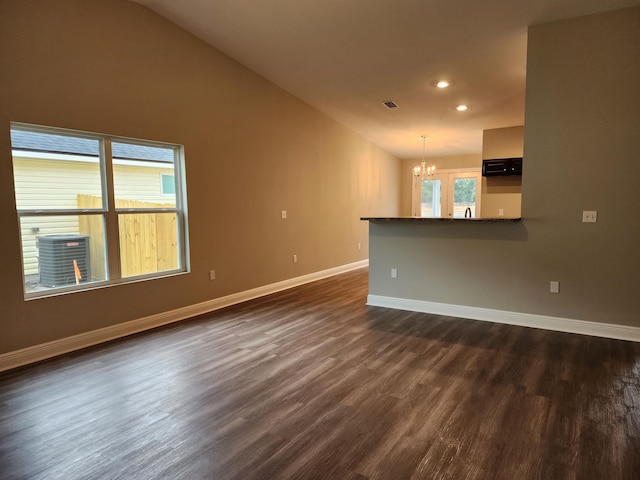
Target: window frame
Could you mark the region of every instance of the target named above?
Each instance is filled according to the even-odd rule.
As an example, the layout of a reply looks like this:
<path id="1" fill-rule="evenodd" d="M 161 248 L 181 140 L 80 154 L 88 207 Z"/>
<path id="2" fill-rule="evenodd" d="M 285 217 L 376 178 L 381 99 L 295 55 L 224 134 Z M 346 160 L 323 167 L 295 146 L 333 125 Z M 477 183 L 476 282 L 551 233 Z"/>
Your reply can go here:
<path id="1" fill-rule="evenodd" d="M 21 254 L 24 296 L 25 300 L 47 297 L 104 287 L 172 276 L 189 273 L 190 266 L 184 149 L 184 145 L 82 131 L 17 122 L 10 122 L 10 130 L 16 130 L 99 140 L 99 161 L 102 208 L 50 209 L 43 208 L 29 209 L 20 209 L 16 203 L 16 208 Z M 105 244 L 105 279 L 85 282 L 78 285 L 69 285 L 57 287 L 48 287 L 40 291 L 27 292 L 25 272 L 21 222 L 22 218 L 35 217 L 74 216 L 85 216 L 101 216 L 103 220 L 103 232 Z M 114 160 L 111 147 L 113 142 L 150 147 L 170 148 L 173 152 L 173 161 L 175 190 L 175 207 L 169 206 L 165 208 L 116 208 L 114 177 Z M 171 213 L 176 214 L 177 268 L 123 277 L 121 267 L 119 216 L 130 214 L 157 214 Z M 12 163 L 14 148 L 12 143 Z"/>

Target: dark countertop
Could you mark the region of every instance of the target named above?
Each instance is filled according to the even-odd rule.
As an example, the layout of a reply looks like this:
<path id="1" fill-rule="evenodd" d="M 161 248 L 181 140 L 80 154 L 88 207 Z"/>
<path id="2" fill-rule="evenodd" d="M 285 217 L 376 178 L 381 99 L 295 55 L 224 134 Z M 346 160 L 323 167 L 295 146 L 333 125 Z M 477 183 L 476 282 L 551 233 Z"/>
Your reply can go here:
<path id="1" fill-rule="evenodd" d="M 361 217 L 360 220 L 369 221 L 390 221 L 395 222 L 399 221 L 404 222 L 431 223 L 469 222 L 478 222 L 482 223 L 491 222 L 497 223 L 520 222 L 522 217 L 516 217 L 474 218 L 463 218 L 441 217 L 436 218 L 420 217 Z"/>

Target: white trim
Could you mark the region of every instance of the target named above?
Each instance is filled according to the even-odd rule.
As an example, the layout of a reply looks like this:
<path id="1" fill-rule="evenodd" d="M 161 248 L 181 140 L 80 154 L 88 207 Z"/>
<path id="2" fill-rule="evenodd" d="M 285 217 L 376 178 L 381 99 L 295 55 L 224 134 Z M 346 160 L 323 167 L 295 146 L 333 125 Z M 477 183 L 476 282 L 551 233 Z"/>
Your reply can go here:
<path id="1" fill-rule="evenodd" d="M 12 158 L 20 158 L 28 160 L 46 160 L 61 161 L 78 162 L 98 164 L 100 160 L 98 156 L 90 156 L 79 154 L 73 154 L 53 153 L 33 151 L 12 150 Z M 174 163 L 160 160 L 135 160 L 121 159 L 113 158 L 113 165 L 134 166 L 148 168 L 152 168 L 160 170 L 167 170 L 174 171 Z"/>
<path id="2" fill-rule="evenodd" d="M 482 168 L 480 167 L 465 167 L 463 168 L 441 169 L 436 170 L 437 173 L 449 174 L 462 173 L 471 173 L 476 172 L 481 173 Z"/>
<path id="3" fill-rule="evenodd" d="M 91 156 L 79 154 L 71 154 L 53 153 L 33 151 L 27 151 L 12 149 L 12 158 L 20 158 L 36 160 L 47 160 L 66 161 L 90 163 L 99 163 L 99 156 Z"/>
<path id="4" fill-rule="evenodd" d="M 425 301 L 374 295 L 369 294 L 367 298 L 367 305 L 462 318 L 558 331 L 600 337 L 640 342 L 640 327 L 629 326 L 555 317 L 474 307 L 439 303 Z"/>
<path id="5" fill-rule="evenodd" d="M 7 353 L 0 354 L 0 372 L 105 342 L 164 325 L 187 319 L 233 305 L 311 282 L 368 266 L 368 259 L 293 278 L 215 299 L 188 306 L 88 332 Z"/>

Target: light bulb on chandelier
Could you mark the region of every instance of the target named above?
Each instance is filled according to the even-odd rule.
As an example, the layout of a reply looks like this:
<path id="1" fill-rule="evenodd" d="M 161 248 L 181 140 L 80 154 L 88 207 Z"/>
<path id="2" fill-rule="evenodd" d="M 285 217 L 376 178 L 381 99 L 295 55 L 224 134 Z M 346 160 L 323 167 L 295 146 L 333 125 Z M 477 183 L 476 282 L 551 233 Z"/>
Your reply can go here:
<path id="1" fill-rule="evenodd" d="M 427 166 L 425 158 L 426 135 L 422 135 L 421 137 L 423 140 L 423 148 L 422 159 L 421 164 L 414 167 L 413 169 L 413 173 L 415 177 L 420 177 L 424 180 L 427 177 L 434 175 L 435 171 L 435 166 L 433 165 Z"/>

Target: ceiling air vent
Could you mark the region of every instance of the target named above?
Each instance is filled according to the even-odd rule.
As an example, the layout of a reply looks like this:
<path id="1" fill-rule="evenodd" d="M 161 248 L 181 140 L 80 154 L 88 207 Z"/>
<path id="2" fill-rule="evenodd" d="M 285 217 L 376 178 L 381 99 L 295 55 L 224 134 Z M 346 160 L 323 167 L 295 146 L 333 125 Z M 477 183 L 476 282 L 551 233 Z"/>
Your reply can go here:
<path id="1" fill-rule="evenodd" d="M 388 100 L 390 101 L 384 101 L 383 103 L 387 108 L 392 109 L 397 108 L 398 106 L 395 102 Z"/>

